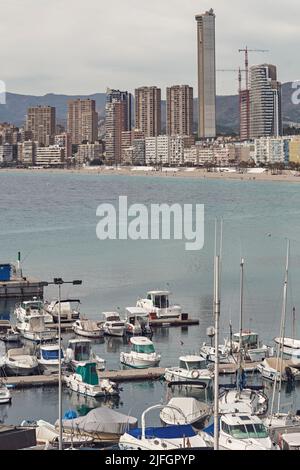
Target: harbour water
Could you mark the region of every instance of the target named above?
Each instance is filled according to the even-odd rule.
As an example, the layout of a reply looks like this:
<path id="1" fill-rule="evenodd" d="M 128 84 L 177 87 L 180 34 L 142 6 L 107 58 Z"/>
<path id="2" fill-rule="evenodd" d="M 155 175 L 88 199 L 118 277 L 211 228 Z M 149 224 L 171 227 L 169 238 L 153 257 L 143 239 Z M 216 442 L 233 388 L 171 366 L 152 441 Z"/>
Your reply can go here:
<path id="1" fill-rule="evenodd" d="M 201 344 L 206 340 L 206 328 L 212 325 L 214 229 L 215 217 L 224 217 L 224 228 L 221 297 L 221 339 L 228 337 L 230 320 L 234 330 L 238 331 L 239 303 L 239 265 L 241 256 L 245 257 L 245 328 L 250 327 L 258 332 L 265 343 L 273 345 L 273 338 L 279 334 L 285 262 L 286 237 L 291 238 L 291 263 L 288 298 L 287 334 L 291 334 L 292 306 L 296 307 L 297 325 L 300 338 L 299 314 L 300 306 L 300 293 L 298 286 L 300 275 L 300 223 L 299 190 L 298 184 L 271 182 L 212 180 L 169 177 L 98 175 L 72 173 L 22 172 L 13 171 L 0 174 L 0 256 L 1 262 L 15 261 L 18 250 L 22 253 L 24 273 L 48 281 L 59 276 L 66 280 L 83 279 L 82 286 L 63 286 L 63 297 L 81 298 L 81 313 L 90 318 L 101 319 L 101 312 L 115 310 L 122 314 L 125 307 L 135 305 L 137 299 L 153 289 L 169 289 L 172 293 L 172 301 L 180 303 L 190 316 L 199 319 L 199 325 L 186 328 L 162 328 L 154 331 L 153 342 L 162 356 L 161 366 L 176 365 L 181 354 L 198 352 Z M 129 203 L 205 204 L 205 243 L 202 251 L 185 251 L 184 241 L 101 241 L 96 238 L 97 206 L 105 201 L 118 205 L 119 195 L 127 195 Z M 125 384 L 119 401 L 104 403 L 80 398 L 66 390 L 63 399 L 63 409 L 76 409 L 84 412 L 85 407 L 113 406 L 138 418 L 146 407 L 166 399 L 171 393 L 163 382 Z M 57 388 L 12 390 L 12 406 L 0 406 L 0 419 L 6 423 L 18 423 L 24 419 L 44 419 L 54 422 L 57 417 Z M 129 348 L 125 339 L 105 338 L 104 342 L 94 345 L 95 352 L 106 359 L 108 369 L 119 369 L 119 352 Z M 300 408 L 300 388 L 283 394 L 283 403 Z M 0 302 L 0 316 L 13 319 L 14 301 Z M 58 294 L 53 286 L 45 291 L 48 300 Z M 156 422 L 157 418 L 149 416 L 149 422 Z M 0 353 L 5 346 L 0 343 Z"/>

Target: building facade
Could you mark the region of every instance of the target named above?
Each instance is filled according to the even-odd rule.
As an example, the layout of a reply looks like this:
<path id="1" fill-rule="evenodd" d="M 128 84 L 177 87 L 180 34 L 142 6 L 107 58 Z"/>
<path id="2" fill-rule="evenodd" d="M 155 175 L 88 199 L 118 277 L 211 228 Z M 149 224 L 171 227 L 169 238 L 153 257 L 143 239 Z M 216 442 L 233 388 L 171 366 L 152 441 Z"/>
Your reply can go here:
<path id="1" fill-rule="evenodd" d="M 152 137 L 160 135 L 161 131 L 161 90 L 154 86 L 150 87 L 141 87 L 135 90 L 135 128 L 143 132 L 146 137 Z"/>
<path id="2" fill-rule="evenodd" d="M 105 119 L 105 131 L 106 153 L 106 161 L 111 164 L 113 163 L 117 164 L 121 162 L 122 156 L 122 133 L 131 131 L 131 120 L 132 98 L 131 94 L 126 91 L 114 90 L 108 89 L 106 94 Z"/>
<path id="3" fill-rule="evenodd" d="M 191 136 L 193 133 L 193 88 L 187 85 L 175 85 L 167 88 L 166 97 L 166 106 L 167 124 L 166 133 L 171 136 L 174 135 L 180 135 Z"/>
<path id="4" fill-rule="evenodd" d="M 96 105 L 95 100 L 85 99 L 87 100 L 76 99 L 78 100 L 72 100 L 68 102 L 67 131 L 70 135 L 72 144 L 78 145 L 85 141 L 92 143 L 98 139 L 98 114 L 96 111 Z"/>
<path id="5" fill-rule="evenodd" d="M 55 107 L 45 106 L 37 106 L 28 108 L 26 120 L 26 131 L 30 133 L 32 140 L 36 141 L 40 145 L 48 146 L 54 143 L 54 139 L 56 127 L 56 111 Z"/>
<path id="6" fill-rule="evenodd" d="M 281 84 L 277 80 L 277 73 L 276 66 L 268 64 L 263 64 L 261 65 L 257 65 L 250 68 L 250 136 L 253 139 L 265 136 L 272 136 L 277 137 L 282 135 L 281 91 Z"/>
<path id="7" fill-rule="evenodd" d="M 195 17 L 197 22 L 197 35 L 198 57 L 198 138 L 212 138 L 216 137 L 216 75 L 215 42 L 215 15 L 212 9 Z"/>

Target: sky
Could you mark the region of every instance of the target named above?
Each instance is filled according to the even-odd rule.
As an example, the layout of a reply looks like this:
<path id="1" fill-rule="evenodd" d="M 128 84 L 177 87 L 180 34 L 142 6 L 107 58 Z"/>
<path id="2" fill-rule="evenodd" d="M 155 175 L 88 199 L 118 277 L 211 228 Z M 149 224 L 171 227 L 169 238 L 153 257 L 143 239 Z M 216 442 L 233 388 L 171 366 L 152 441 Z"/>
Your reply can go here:
<path id="1" fill-rule="evenodd" d="M 196 88 L 197 83 L 196 28 L 195 15 L 214 7 L 216 17 L 216 49 L 218 69 L 235 69 L 243 64 L 244 56 L 237 50 L 247 45 L 251 49 L 268 49 L 268 53 L 250 53 L 250 64 L 269 62 L 278 66 L 278 79 L 283 82 L 300 79 L 300 64 L 298 59 L 300 0 L 203 0 L 5 0 L 1 0 L 0 40 L 0 79 L 5 82 L 7 91 L 24 94 L 42 95 L 49 92 L 67 94 L 90 94 L 105 91 L 107 87 L 133 91 L 137 86 L 156 85 L 162 88 L 164 96 L 166 87 L 175 84 L 188 84 Z M 217 94 L 236 94 L 238 87 L 237 74 L 233 72 L 217 72 Z"/>

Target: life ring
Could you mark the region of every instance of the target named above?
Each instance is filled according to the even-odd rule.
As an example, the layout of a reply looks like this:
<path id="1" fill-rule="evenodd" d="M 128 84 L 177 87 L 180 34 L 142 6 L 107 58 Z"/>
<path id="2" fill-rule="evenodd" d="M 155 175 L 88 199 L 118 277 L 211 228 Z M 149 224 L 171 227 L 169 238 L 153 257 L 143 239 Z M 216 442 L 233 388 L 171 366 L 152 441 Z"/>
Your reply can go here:
<path id="1" fill-rule="evenodd" d="M 199 378 L 199 374 L 200 375 L 198 370 L 193 370 L 191 374 L 192 378 L 196 379 Z"/>

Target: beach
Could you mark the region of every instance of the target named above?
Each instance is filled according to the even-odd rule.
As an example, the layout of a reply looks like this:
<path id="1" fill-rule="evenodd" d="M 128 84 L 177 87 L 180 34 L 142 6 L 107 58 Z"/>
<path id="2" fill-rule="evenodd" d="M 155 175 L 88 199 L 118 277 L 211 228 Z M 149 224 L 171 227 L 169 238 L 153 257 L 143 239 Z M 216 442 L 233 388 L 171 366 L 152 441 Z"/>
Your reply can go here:
<path id="1" fill-rule="evenodd" d="M 285 170 L 278 174 L 273 174 L 269 171 L 261 171 L 261 169 L 251 169 L 247 172 L 241 173 L 237 171 L 227 170 L 223 169 L 215 171 L 207 171 L 206 169 L 194 168 L 178 168 L 174 169 L 166 168 L 156 170 L 152 168 L 138 167 L 82 167 L 78 168 L 67 169 L 47 168 L 32 168 L 28 169 L 12 168 L 1 168 L 0 175 L 7 172 L 44 173 L 71 173 L 99 175 L 142 176 L 177 178 L 210 179 L 248 181 L 263 181 L 300 183 L 300 173 L 292 170 Z"/>

